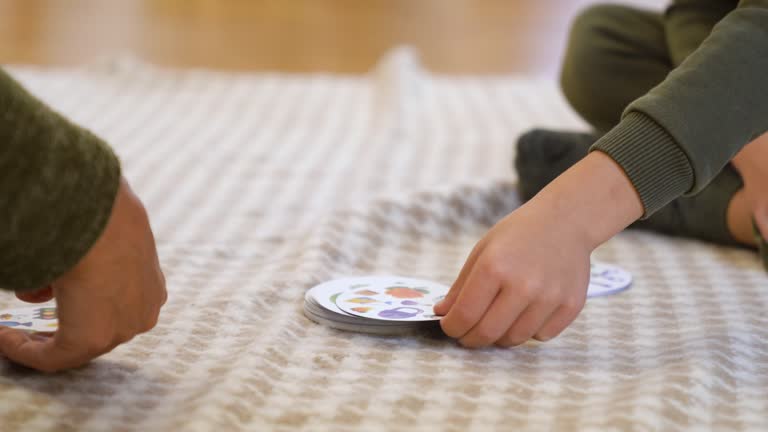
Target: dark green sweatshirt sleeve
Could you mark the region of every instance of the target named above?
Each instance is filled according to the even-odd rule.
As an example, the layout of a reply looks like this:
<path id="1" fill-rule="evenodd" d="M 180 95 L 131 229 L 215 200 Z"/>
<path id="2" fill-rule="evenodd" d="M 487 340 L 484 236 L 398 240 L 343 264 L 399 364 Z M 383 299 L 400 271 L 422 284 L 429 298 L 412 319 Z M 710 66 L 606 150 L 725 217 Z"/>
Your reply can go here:
<path id="1" fill-rule="evenodd" d="M 714 27 L 709 37 L 656 87 L 629 105 L 625 111 L 621 123 L 594 144 L 592 149 L 603 151 L 620 164 L 636 188 L 644 205 L 646 217 L 682 194 L 694 194 L 704 188 L 744 145 L 768 130 L 768 17 L 768 0 L 742 0 L 739 5 Z"/>
<path id="2" fill-rule="evenodd" d="M 673 66 L 677 67 L 694 51 L 695 51 L 708 36 L 715 25 L 737 6 L 739 0 L 675 0 L 665 12 L 664 21 L 664 28 L 669 53 Z"/>
<path id="3" fill-rule="evenodd" d="M 75 265 L 86 253 L 99 237 L 109 218 L 120 180 L 119 162 L 109 147 L 90 132 L 73 124 L 32 96 L 7 74 L 0 69 L 0 288 L 20 291 L 37 289 L 43 287 Z"/>

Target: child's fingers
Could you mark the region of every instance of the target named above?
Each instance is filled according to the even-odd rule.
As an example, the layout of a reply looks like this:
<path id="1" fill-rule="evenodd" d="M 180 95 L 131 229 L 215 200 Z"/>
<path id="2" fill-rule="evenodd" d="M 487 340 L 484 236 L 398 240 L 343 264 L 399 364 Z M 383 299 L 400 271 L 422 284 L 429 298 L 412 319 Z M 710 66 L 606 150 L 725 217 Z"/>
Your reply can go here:
<path id="1" fill-rule="evenodd" d="M 463 346 L 473 348 L 491 345 L 504 335 L 527 305 L 517 299 L 512 289 L 501 289 L 488 310 L 477 325 L 476 325 L 464 336 L 459 341 Z"/>
<path id="2" fill-rule="evenodd" d="M 524 310 L 509 328 L 502 337 L 497 340 L 496 345 L 503 347 L 508 347 L 520 345 L 531 339 L 542 327 L 550 318 L 554 314 L 558 307 L 557 303 L 547 302 L 540 301 L 531 305 Z"/>
<path id="3" fill-rule="evenodd" d="M 480 264 L 479 257 L 450 311 L 439 321 L 443 330 L 448 336 L 458 339 L 462 337 L 474 327 L 486 312 L 500 289 L 500 283 L 492 274 L 492 272 L 484 271 L 484 266 Z"/>
<path id="4" fill-rule="evenodd" d="M 556 337 L 575 320 L 582 309 L 586 298 L 580 300 L 582 301 L 574 300 L 569 302 L 557 308 L 544 324 L 540 328 L 533 337 L 540 341 L 546 341 Z"/>
<path id="5" fill-rule="evenodd" d="M 474 265 L 479 254 L 480 247 L 479 243 L 471 252 L 462 268 L 458 277 L 451 287 L 448 293 L 444 299 L 434 307 L 434 313 L 437 315 L 446 315 L 455 302 L 456 299 L 461 291 L 467 277 Z"/>

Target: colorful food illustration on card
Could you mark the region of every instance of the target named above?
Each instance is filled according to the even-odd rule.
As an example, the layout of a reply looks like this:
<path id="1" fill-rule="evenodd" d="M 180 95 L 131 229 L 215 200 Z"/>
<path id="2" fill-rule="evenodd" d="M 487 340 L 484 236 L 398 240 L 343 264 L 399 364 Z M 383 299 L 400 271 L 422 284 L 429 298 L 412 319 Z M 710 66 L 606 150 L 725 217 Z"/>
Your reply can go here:
<path id="1" fill-rule="evenodd" d="M 0 311 L 0 325 L 7 327 L 23 330 L 38 332 L 54 332 L 58 329 L 57 311 L 55 305 L 44 305 L 35 307 L 19 308 Z"/>
<path id="2" fill-rule="evenodd" d="M 441 319 L 433 311 L 434 305 L 444 298 L 450 287 L 430 281 L 410 278 L 381 276 L 377 277 L 355 278 L 356 286 L 348 286 L 335 300 L 336 306 L 343 311 L 350 314 L 373 319 L 387 321 L 433 321 Z"/>

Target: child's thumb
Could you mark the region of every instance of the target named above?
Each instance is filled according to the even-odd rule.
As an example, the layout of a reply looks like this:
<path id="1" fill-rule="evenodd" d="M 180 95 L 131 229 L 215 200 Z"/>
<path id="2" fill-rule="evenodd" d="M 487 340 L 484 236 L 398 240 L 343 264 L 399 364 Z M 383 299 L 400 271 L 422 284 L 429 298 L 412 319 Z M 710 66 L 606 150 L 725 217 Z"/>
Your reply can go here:
<path id="1" fill-rule="evenodd" d="M 451 288 L 445 298 L 440 302 L 434 306 L 434 314 L 444 316 L 449 312 L 459 295 L 461 287 L 457 285 L 461 282 L 457 281 Z"/>

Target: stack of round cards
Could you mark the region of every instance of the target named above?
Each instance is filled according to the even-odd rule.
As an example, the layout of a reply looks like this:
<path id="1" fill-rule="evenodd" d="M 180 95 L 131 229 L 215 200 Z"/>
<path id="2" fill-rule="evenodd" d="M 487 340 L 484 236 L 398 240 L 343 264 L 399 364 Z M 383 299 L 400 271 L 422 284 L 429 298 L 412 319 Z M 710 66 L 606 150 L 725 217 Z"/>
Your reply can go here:
<path id="1" fill-rule="evenodd" d="M 448 287 L 431 281 L 395 276 L 369 276 L 338 279 L 323 283 L 309 290 L 305 295 L 304 312 L 309 319 L 336 329 L 377 334 L 401 334 L 429 326 L 435 326 L 440 317 L 433 314 L 433 307 L 448 293 Z"/>
<path id="2" fill-rule="evenodd" d="M 441 317 L 434 314 L 433 307 L 442 300 L 449 291 L 449 287 L 432 281 L 396 276 L 363 276 L 338 279 L 323 283 L 312 288 L 305 294 L 304 313 L 310 320 L 341 330 L 387 335 L 402 334 L 437 326 Z M 631 275 L 623 269 L 603 263 L 592 263 L 588 297 L 594 297 L 612 294 L 629 288 L 632 281 Z"/>

